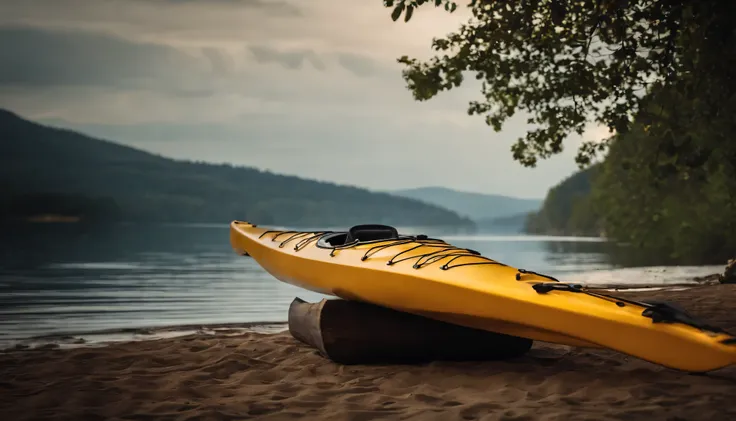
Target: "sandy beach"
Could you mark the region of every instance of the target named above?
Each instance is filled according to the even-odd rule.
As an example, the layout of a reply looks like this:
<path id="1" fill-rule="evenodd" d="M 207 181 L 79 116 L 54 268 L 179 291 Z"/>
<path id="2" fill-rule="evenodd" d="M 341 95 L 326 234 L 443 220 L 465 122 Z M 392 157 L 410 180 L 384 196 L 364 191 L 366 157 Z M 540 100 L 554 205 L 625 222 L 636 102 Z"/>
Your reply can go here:
<path id="1" fill-rule="evenodd" d="M 501 362 L 435 362 L 421 365 L 343 366 L 327 361 L 310 348 L 295 340 L 286 332 L 276 334 L 219 332 L 215 334 L 192 334 L 182 337 L 69 349 L 10 350 L 0 353 L 0 412 L 6 420 L 202 420 L 314 418 L 344 420 L 393 419 L 462 420 L 736 420 L 736 366 L 703 375 L 685 374 L 610 351 L 577 349 L 538 342 L 525 357 Z M 617 292 L 630 297 L 666 299 L 681 304 L 694 315 L 736 332 L 736 285 L 694 287 L 683 291 Z"/>

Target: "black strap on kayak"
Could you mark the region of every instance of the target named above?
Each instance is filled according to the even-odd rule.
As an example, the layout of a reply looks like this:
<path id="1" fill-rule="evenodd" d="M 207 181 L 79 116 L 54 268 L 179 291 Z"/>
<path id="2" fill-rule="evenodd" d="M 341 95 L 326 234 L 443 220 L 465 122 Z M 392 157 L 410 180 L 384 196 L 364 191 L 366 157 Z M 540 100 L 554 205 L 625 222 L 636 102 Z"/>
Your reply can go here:
<path id="1" fill-rule="evenodd" d="M 504 265 L 492 259 L 483 256 L 475 250 L 462 248 L 450 245 L 442 240 L 434 239 L 430 239 L 425 236 L 418 236 L 405 240 L 398 240 L 394 242 L 373 247 L 367 251 L 361 259 L 364 261 L 379 251 L 397 245 L 410 244 L 417 243 L 417 245 L 408 249 L 402 251 L 391 257 L 387 263 L 388 266 L 411 259 L 418 259 L 412 267 L 415 269 L 419 269 L 439 261 L 445 258 L 452 257 L 450 261 L 439 268 L 446 270 L 457 267 L 472 265 L 487 264 Z M 397 259 L 399 256 L 422 247 L 434 248 L 439 247 L 442 249 L 426 253 Z M 452 265 L 451 263 L 457 259 L 463 257 L 474 257 L 483 259 L 483 261 L 477 261 Z"/>
<path id="2" fill-rule="evenodd" d="M 260 239 L 264 237 L 266 235 L 270 233 L 281 233 L 284 231 L 274 230 L 266 230 L 268 231 L 264 231 L 258 238 Z"/>
<path id="3" fill-rule="evenodd" d="M 279 244 L 279 248 L 283 248 L 288 243 L 295 240 L 300 239 L 294 248 L 295 251 L 299 251 L 307 245 L 323 236 L 332 232 L 333 231 L 292 231 L 266 230 L 257 238 L 261 239 L 268 234 L 276 234 L 269 239 L 274 242 L 282 236 L 288 234 L 292 234 Z"/>
<path id="4" fill-rule="evenodd" d="M 299 250 L 304 247 L 300 247 L 303 241 L 307 240 L 308 241 L 302 245 L 304 245 L 317 239 L 331 232 L 332 231 L 323 231 L 319 232 L 302 232 L 291 236 L 279 244 L 279 248 L 283 248 L 287 244 L 293 240 L 300 239 L 294 248 L 295 251 L 299 251 Z"/>
<path id="5" fill-rule="evenodd" d="M 551 280 L 555 282 L 560 282 L 559 280 L 551 276 L 519 268 L 518 267 L 517 271 L 518 271 L 516 275 L 516 280 L 519 281 L 521 280 L 522 274 L 529 274 L 538 276 L 546 278 Z"/>
<path id="6" fill-rule="evenodd" d="M 365 261 L 371 256 L 387 248 L 399 245 L 414 243 L 416 241 L 412 238 L 406 238 L 402 239 L 394 240 L 388 243 L 375 246 L 368 249 L 361 258 L 361 261 Z"/>
<path id="7" fill-rule="evenodd" d="M 652 319 L 654 323 L 679 323 L 686 324 L 704 330 L 722 333 L 727 333 L 726 331 L 718 327 L 710 325 L 694 317 L 678 306 L 674 304 L 662 301 L 650 301 L 645 304 L 651 306 L 644 310 L 642 315 Z"/>
<path id="8" fill-rule="evenodd" d="M 447 243 L 434 244 L 430 244 L 420 243 L 420 244 L 405 250 L 391 257 L 387 263 L 390 266 L 394 264 L 402 262 L 408 260 L 418 258 L 420 259 L 425 256 L 435 254 L 440 252 L 444 250 L 453 250 L 455 247 L 448 247 Z M 405 257 L 401 259 L 397 259 L 399 256 L 417 249 L 422 248 L 422 247 L 435 248 L 440 248 L 440 250 L 435 250 L 435 251 L 418 255 Z"/>
<path id="9" fill-rule="evenodd" d="M 416 246 L 410 248 L 402 251 L 391 257 L 387 263 L 388 266 L 410 259 L 416 258 L 419 260 L 412 266 L 415 270 L 432 264 L 448 257 L 453 257 L 450 261 L 440 267 L 443 270 L 448 270 L 454 268 L 464 266 L 489 264 L 506 266 L 505 265 L 492 259 L 483 256 L 478 252 L 474 250 L 453 246 L 440 239 L 434 239 L 424 235 L 417 235 L 415 236 L 406 236 L 395 239 L 381 240 L 359 241 L 355 240 L 345 244 L 329 247 L 330 251 L 330 256 L 334 257 L 337 250 L 347 249 L 352 248 L 361 244 L 376 243 L 381 243 L 368 249 L 361 258 L 363 262 L 382 250 L 399 245 L 416 244 Z M 402 259 L 396 259 L 401 255 L 422 247 L 441 247 L 442 249 L 419 255 L 406 257 Z M 482 259 L 482 261 L 467 262 L 453 265 L 452 262 L 463 257 L 473 257 Z M 300 241 L 294 249 L 299 250 L 302 244 L 306 245 L 315 238 L 311 238 Z"/>
<path id="10" fill-rule="evenodd" d="M 418 256 L 412 256 L 415 257 L 419 257 L 419 259 L 414 263 L 413 268 L 417 269 L 422 267 L 426 261 L 439 257 L 443 258 L 447 256 L 447 252 L 454 252 L 458 248 L 451 246 L 449 247 L 445 247 L 439 250 Z"/>
<path id="11" fill-rule="evenodd" d="M 302 239 L 295 245 L 294 250 L 299 251 L 301 250 L 309 244 L 315 241 L 317 241 L 324 236 L 333 232 L 331 231 L 326 231 L 322 232 L 315 232 L 312 236 Z"/>
<path id="12" fill-rule="evenodd" d="M 729 333 L 724 330 L 716 326 L 710 325 L 690 315 L 685 310 L 674 304 L 662 301 L 636 301 L 593 292 L 586 289 L 581 284 L 573 284 L 557 282 L 549 283 L 542 283 L 533 284 L 532 287 L 538 294 L 545 294 L 551 291 L 561 291 L 577 293 L 582 293 L 609 301 L 614 302 L 617 306 L 622 307 L 627 303 L 633 305 L 644 307 L 642 312 L 642 316 L 652 319 L 653 323 L 679 323 L 691 326 L 701 330 L 717 333 Z M 736 344 L 736 337 L 728 340 L 733 340 Z"/>
<path id="13" fill-rule="evenodd" d="M 287 234 L 299 234 L 303 232 L 297 231 L 282 231 L 272 237 L 271 240 L 271 241 L 275 241 L 280 237 Z"/>
<path id="14" fill-rule="evenodd" d="M 335 251 L 343 249 L 348 249 L 353 247 L 357 245 L 359 242 L 358 240 L 354 240 L 353 242 L 340 245 L 337 245 L 330 248 L 330 257 L 334 257 L 335 255 Z"/>
<path id="15" fill-rule="evenodd" d="M 406 250 L 404 250 L 391 257 L 387 263 L 388 266 L 415 258 L 419 260 L 413 265 L 413 269 L 419 269 L 434 263 L 448 257 L 453 257 L 450 262 L 440 267 L 445 270 L 460 266 L 479 264 L 502 264 L 489 258 L 481 256 L 479 252 L 469 249 L 465 249 L 453 246 L 441 240 L 435 239 L 430 239 L 425 236 L 418 236 L 405 239 L 396 240 L 386 244 L 382 244 L 371 248 L 362 256 L 361 260 L 365 261 L 373 255 L 384 249 L 398 245 L 413 244 L 418 244 Z M 398 257 L 408 252 L 421 248 L 422 247 L 428 247 L 432 248 L 439 247 L 442 249 L 418 255 L 406 257 L 397 260 Z M 485 260 L 480 262 L 465 263 L 454 265 L 449 264 L 459 257 L 478 257 Z"/>
<path id="16" fill-rule="evenodd" d="M 422 261 L 418 261 L 414 266 L 415 269 L 419 269 L 423 267 L 428 266 L 449 257 L 462 256 L 475 256 L 463 250 L 459 250 L 455 248 L 446 251 L 449 251 L 446 253 L 437 253 Z"/>
<path id="17" fill-rule="evenodd" d="M 448 270 L 454 268 L 463 266 L 491 264 L 492 265 L 499 265 L 506 266 L 499 262 L 489 258 L 483 256 L 478 252 L 473 250 L 467 249 L 471 254 L 469 255 L 458 255 L 453 257 L 451 260 L 440 267 L 443 270 Z M 475 261 L 456 264 L 452 266 L 452 262 L 463 257 L 479 257 L 485 260 L 483 261 Z"/>
<path id="18" fill-rule="evenodd" d="M 580 293 L 582 293 L 613 302 L 619 307 L 623 307 L 626 303 L 645 307 L 649 307 L 649 304 L 645 303 L 611 296 L 590 291 L 580 284 L 570 284 L 557 281 L 550 283 L 545 283 L 545 282 L 533 284 L 532 287 L 535 291 L 541 294 L 545 294 L 553 290 Z"/>
<path id="19" fill-rule="evenodd" d="M 440 266 L 440 269 L 447 270 L 462 266 L 491 264 L 494 265 L 503 265 L 503 264 L 487 257 L 481 255 L 476 251 L 469 249 L 454 248 L 458 251 L 453 251 L 449 253 L 437 254 L 431 256 L 423 261 L 419 261 L 413 266 L 415 269 L 419 269 L 437 262 L 449 257 L 450 261 Z M 451 263 L 456 260 L 464 257 L 470 257 L 483 259 L 484 260 L 457 264 L 453 265 Z"/>
<path id="20" fill-rule="evenodd" d="M 577 284 L 573 284 L 563 283 L 558 282 L 556 283 L 537 283 L 531 286 L 535 291 L 541 294 L 545 294 L 553 290 L 565 291 L 574 292 L 584 292 L 581 285 Z"/>
<path id="21" fill-rule="evenodd" d="M 300 238 L 301 238 L 310 234 L 312 234 L 309 232 L 297 232 L 288 237 L 288 238 L 280 243 L 278 247 L 283 248 L 286 244 L 295 239 Z"/>

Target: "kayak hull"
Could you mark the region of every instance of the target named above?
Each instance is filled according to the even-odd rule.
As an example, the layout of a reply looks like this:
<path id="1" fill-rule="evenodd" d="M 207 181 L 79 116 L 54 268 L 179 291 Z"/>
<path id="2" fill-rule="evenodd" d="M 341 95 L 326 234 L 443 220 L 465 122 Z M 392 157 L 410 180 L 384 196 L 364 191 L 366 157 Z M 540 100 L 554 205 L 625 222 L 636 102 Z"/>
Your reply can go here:
<path id="1" fill-rule="evenodd" d="M 734 338 L 725 332 L 704 330 L 684 323 L 657 323 L 641 314 L 648 307 L 612 298 L 601 298 L 584 293 L 556 290 L 538 292 L 533 286 L 557 281 L 544 275 L 527 272 L 457 248 L 440 240 L 392 240 L 374 241 L 343 248 L 320 245 L 320 241 L 327 233 L 268 230 L 243 221 L 232 221 L 230 228 L 230 241 L 234 251 L 253 257 L 266 271 L 279 280 L 308 290 L 349 300 L 362 301 L 455 324 L 547 342 L 584 347 L 605 347 L 672 368 L 686 371 L 703 372 L 727 366 L 736 362 L 736 345 L 728 341 Z"/>

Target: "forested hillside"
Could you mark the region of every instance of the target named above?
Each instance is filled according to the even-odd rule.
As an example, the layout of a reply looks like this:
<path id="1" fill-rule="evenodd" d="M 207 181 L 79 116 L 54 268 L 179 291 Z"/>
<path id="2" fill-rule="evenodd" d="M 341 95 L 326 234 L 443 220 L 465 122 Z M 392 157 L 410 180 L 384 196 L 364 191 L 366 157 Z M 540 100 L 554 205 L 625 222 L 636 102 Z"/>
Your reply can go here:
<path id="1" fill-rule="evenodd" d="M 473 230 L 474 225 L 471 221 L 445 209 L 409 199 L 352 187 L 275 174 L 250 168 L 173 160 L 107 141 L 96 139 L 74 132 L 35 124 L 7 111 L 0 111 L 0 219 L 6 220 L 44 214 L 76 215 L 84 219 L 106 219 L 165 222 L 206 222 L 227 223 L 233 219 L 246 219 L 257 223 L 297 226 L 342 226 L 369 222 L 411 226 L 442 226 Z"/>
<path id="2" fill-rule="evenodd" d="M 540 211 L 530 216 L 525 227 L 527 232 L 545 234 L 596 235 L 600 234 L 645 251 L 655 260 L 686 263 L 721 262 L 733 257 L 736 252 L 736 173 L 736 148 L 724 138 L 726 131 L 736 130 L 736 123 L 723 121 L 714 124 L 691 118 L 699 112 L 696 105 L 672 91 L 656 91 L 650 95 L 650 103 L 640 114 L 632 130 L 616 136 L 611 142 L 609 152 L 603 162 L 575 174 L 550 190 Z M 673 120 L 688 119 L 694 122 L 688 131 L 675 132 L 669 128 Z M 681 106 L 678 113 L 666 113 L 661 105 L 662 101 L 678 101 Z"/>
<path id="3" fill-rule="evenodd" d="M 594 179 L 599 170 L 599 166 L 597 165 L 576 173 L 550 189 L 539 211 L 531 214 L 526 218 L 525 232 L 536 234 L 597 236 L 602 232 L 598 215 L 593 207 L 591 196 L 591 187 Z"/>
<path id="4" fill-rule="evenodd" d="M 723 262 L 736 255 L 736 152 L 736 143 L 731 139 L 736 127 L 733 116 L 736 111 L 736 103 L 732 98 L 728 106 L 719 107 L 716 118 L 706 118 L 714 110 L 704 109 L 703 103 L 670 89 L 652 91 L 647 106 L 638 116 L 636 125 L 628 132 L 616 137 L 602 166 L 600 175 L 593 185 L 592 199 L 607 235 L 620 241 L 678 262 Z M 687 129 L 673 130 L 683 120 L 689 123 Z M 679 105 L 675 110 L 662 105 L 672 103 Z"/>

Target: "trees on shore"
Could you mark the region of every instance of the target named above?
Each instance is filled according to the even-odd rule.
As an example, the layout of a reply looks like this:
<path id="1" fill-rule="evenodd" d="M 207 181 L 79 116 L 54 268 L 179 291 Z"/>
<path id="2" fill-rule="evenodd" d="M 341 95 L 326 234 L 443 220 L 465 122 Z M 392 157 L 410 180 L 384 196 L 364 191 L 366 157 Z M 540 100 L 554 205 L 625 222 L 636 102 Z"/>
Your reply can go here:
<path id="1" fill-rule="evenodd" d="M 581 134 L 590 123 L 608 127 L 611 135 L 604 139 L 585 139 L 575 159 L 583 169 L 604 157 L 587 197 L 577 199 L 575 223 L 604 230 L 608 237 L 677 261 L 701 262 L 727 258 L 736 251 L 736 210 L 736 146 L 730 136 L 736 132 L 736 72 L 736 2 L 713 0 L 470 0 L 467 6 L 472 17 L 456 31 L 431 43 L 436 56 L 424 61 L 404 56 L 397 60 L 405 65 L 403 75 L 411 94 L 419 101 L 429 100 L 442 91 L 458 87 L 469 74 L 482 82 L 479 100 L 469 103 L 468 114 L 482 116 L 493 130 L 501 131 L 506 120 L 518 112 L 528 115 L 528 132 L 511 147 L 511 156 L 521 164 L 529 167 L 562 151 L 564 139 L 574 133 Z M 417 7 L 441 6 L 452 13 L 458 5 L 450 0 L 384 0 L 384 5 L 392 10 L 391 18 L 409 20 Z M 583 218 L 580 209 L 588 209 Z"/>

